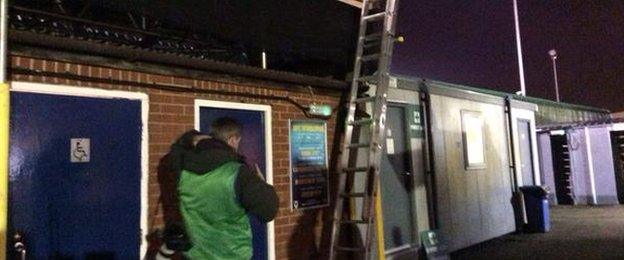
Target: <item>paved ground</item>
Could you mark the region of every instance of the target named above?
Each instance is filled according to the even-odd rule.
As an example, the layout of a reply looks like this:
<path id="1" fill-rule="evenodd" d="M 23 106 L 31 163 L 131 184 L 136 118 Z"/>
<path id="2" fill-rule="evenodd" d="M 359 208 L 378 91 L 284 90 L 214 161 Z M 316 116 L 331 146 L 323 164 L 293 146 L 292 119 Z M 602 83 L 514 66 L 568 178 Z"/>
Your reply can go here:
<path id="1" fill-rule="evenodd" d="M 559 206 L 551 208 L 551 222 L 552 228 L 551 232 L 543 234 L 522 234 L 518 235 L 512 234 L 491 240 L 456 252 L 452 254 L 452 259 L 486 259 L 490 260 L 505 259 L 624 259 L 624 206 L 602 206 L 598 207 L 580 206 Z"/>

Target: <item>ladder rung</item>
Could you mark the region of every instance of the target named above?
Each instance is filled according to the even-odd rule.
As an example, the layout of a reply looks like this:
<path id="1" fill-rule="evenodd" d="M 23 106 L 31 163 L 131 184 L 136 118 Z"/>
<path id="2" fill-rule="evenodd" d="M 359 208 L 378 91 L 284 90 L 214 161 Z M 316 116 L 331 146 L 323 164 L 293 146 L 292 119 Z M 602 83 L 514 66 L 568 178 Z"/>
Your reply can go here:
<path id="1" fill-rule="evenodd" d="M 364 172 L 368 171 L 369 168 L 367 167 L 351 167 L 347 168 L 344 168 L 343 171 L 346 172 Z"/>
<path id="2" fill-rule="evenodd" d="M 362 76 L 357 79 L 358 81 L 363 82 L 374 82 L 378 81 L 378 75 L 370 75 L 366 76 Z"/>
<path id="3" fill-rule="evenodd" d="M 363 61 L 371 61 L 380 59 L 381 55 L 382 54 L 377 53 L 375 54 L 365 55 L 360 58 Z"/>
<path id="4" fill-rule="evenodd" d="M 340 223 L 343 224 L 368 224 L 368 221 L 364 220 L 341 220 Z"/>
<path id="5" fill-rule="evenodd" d="M 369 147 L 370 145 L 370 143 L 357 143 L 353 144 L 349 144 L 348 147 L 348 148 L 353 149 L 358 148 L 362 148 Z"/>
<path id="6" fill-rule="evenodd" d="M 362 192 L 360 193 L 347 193 L 343 192 L 339 194 L 341 195 L 340 196 L 348 198 L 359 197 L 365 197 L 366 195 L 366 194 Z"/>
<path id="7" fill-rule="evenodd" d="M 365 119 L 363 119 L 350 122 L 350 124 L 355 126 L 357 125 L 361 125 L 372 124 L 374 122 L 373 119 L 369 118 Z"/>
<path id="8" fill-rule="evenodd" d="M 379 13 L 373 14 L 371 15 L 363 16 L 362 19 L 363 20 L 368 22 L 381 20 L 385 17 L 386 13 L 387 12 L 381 12 Z"/>
<path id="9" fill-rule="evenodd" d="M 362 103 L 375 101 L 376 97 L 377 96 L 372 96 L 370 97 L 366 97 L 358 98 L 353 101 L 356 103 Z"/>
<path id="10" fill-rule="evenodd" d="M 376 40 L 378 41 L 371 41 L 370 43 L 362 44 L 363 48 L 370 48 L 374 47 L 381 46 L 381 44 L 382 44 L 380 40 Z"/>
<path id="11" fill-rule="evenodd" d="M 336 246 L 336 249 L 342 251 L 350 251 L 354 252 L 365 251 L 365 248 L 363 247 L 350 247 Z"/>
<path id="12" fill-rule="evenodd" d="M 365 41 L 378 41 L 382 39 L 382 37 L 383 33 L 372 33 L 374 34 L 365 35 L 364 37 L 360 38 Z"/>
<path id="13" fill-rule="evenodd" d="M 340 187 L 338 187 L 337 205 L 334 210 L 334 217 L 332 221 L 333 228 L 329 259 L 336 260 L 344 257 L 345 251 L 352 251 L 353 257 L 372 258 L 372 239 L 378 239 L 374 233 L 371 225 L 374 221 L 370 208 L 375 195 L 371 188 L 379 184 L 378 178 L 371 178 L 380 172 L 379 160 L 381 156 L 381 143 L 377 140 L 384 129 L 380 127 L 381 114 L 367 114 L 364 109 L 364 105 L 372 105 L 377 113 L 386 106 L 387 102 L 385 96 L 387 96 L 389 63 L 392 57 L 392 46 L 396 43 L 395 34 L 395 18 L 397 3 L 393 1 L 383 0 L 366 0 L 362 6 L 362 15 L 359 21 L 360 30 L 358 34 L 357 45 L 357 54 L 354 66 L 352 87 L 349 105 L 349 118 L 347 122 L 347 136 L 351 135 L 352 131 L 358 131 L 366 127 L 373 127 L 371 133 L 367 133 L 369 140 L 344 139 L 342 145 L 344 159 L 349 162 L 344 168 L 340 168 Z M 365 243 L 341 243 L 342 231 L 350 225 L 366 230 Z M 366 189 L 355 189 L 350 179 L 360 174 L 366 174 L 361 176 L 373 180 L 367 180 Z M 352 219 L 345 217 L 343 204 L 353 210 L 361 206 L 363 214 Z M 368 153 L 368 162 L 352 163 L 351 157 L 357 155 L 350 152 Z M 377 86 L 374 93 L 369 92 L 373 86 Z"/>

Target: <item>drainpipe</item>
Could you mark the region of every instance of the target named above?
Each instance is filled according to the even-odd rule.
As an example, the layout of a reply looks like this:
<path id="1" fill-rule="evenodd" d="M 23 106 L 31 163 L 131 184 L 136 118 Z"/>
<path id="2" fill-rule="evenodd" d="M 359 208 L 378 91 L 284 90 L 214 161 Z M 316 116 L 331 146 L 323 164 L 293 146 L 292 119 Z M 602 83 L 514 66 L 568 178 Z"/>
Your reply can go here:
<path id="1" fill-rule="evenodd" d="M 7 25 L 8 19 L 7 14 L 8 0 L 0 0 L 0 259 L 6 259 L 7 231 L 8 207 L 8 174 L 9 152 L 9 86 L 6 81 L 7 39 Z"/>
<path id="2" fill-rule="evenodd" d="M 426 171 L 427 197 L 428 205 L 429 225 L 431 230 L 439 228 L 436 181 L 435 170 L 434 147 L 432 135 L 431 116 L 431 102 L 429 90 L 429 87 L 426 82 L 422 82 L 419 89 L 420 91 L 420 97 L 422 112 L 424 118 L 423 122 L 425 123 L 424 127 L 425 141 L 426 146 L 424 150 Z"/>
<path id="3" fill-rule="evenodd" d="M 587 158 L 588 162 L 588 166 L 591 190 L 592 199 L 593 205 L 597 205 L 597 198 L 596 191 L 595 176 L 594 172 L 593 159 L 591 147 L 591 139 L 589 133 L 589 129 L 588 127 L 584 127 L 585 138 Z"/>
<path id="4" fill-rule="evenodd" d="M 512 192 L 517 192 L 519 187 L 519 183 L 518 182 L 516 173 L 515 152 L 514 138 L 513 123 L 512 109 L 511 102 L 512 96 L 505 96 L 505 109 L 507 117 L 508 125 L 508 135 L 510 154 L 509 166 L 511 171 Z"/>
<path id="5" fill-rule="evenodd" d="M 511 105 L 512 96 L 509 95 L 505 97 L 505 107 L 504 109 L 507 117 L 508 135 L 508 140 L 509 154 L 511 158 L 509 159 L 510 177 L 511 184 L 512 188 L 512 201 L 511 201 L 514 212 L 514 218 L 516 225 L 516 231 L 521 232 L 524 226 L 527 222 L 526 210 L 524 206 L 524 198 L 522 194 L 519 189 L 519 184 L 516 173 L 515 152 L 513 124 L 512 106 Z"/>

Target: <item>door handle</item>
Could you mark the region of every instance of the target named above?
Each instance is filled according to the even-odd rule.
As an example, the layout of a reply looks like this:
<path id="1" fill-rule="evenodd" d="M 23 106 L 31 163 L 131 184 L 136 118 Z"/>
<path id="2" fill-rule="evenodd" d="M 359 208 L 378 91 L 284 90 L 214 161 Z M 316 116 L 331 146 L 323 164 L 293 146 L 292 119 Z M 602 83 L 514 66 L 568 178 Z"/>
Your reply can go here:
<path id="1" fill-rule="evenodd" d="M 24 241 L 23 235 L 21 233 L 17 232 L 16 232 L 13 237 L 14 241 L 15 241 L 14 245 L 14 249 L 20 254 L 20 259 L 22 260 L 26 260 L 26 251 L 27 253 L 26 247 Z"/>
<path id="2" fill-rule="evenodd" d="M 406 191 L 410 192 L 413 190 L 414 184 L 414 180 L 412 176 L 412 174 L 413 173 L 405 171 L 403 175 L 404 180 L 404 184 Z"/>

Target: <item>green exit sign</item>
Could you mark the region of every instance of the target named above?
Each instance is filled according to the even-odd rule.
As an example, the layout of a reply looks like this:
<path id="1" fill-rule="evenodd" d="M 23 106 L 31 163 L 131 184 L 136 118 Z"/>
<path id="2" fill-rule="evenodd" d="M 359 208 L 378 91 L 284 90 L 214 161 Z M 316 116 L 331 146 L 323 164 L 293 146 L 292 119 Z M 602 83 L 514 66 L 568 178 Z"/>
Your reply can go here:
<path id="1" fill-rule="evenodd" d="M 330 105 L 323 105 L 311 104 L 309 108 L 309 114 L 314 115 L 327 117 L 331 116 L 332 112 L 332 109 Z"/>

